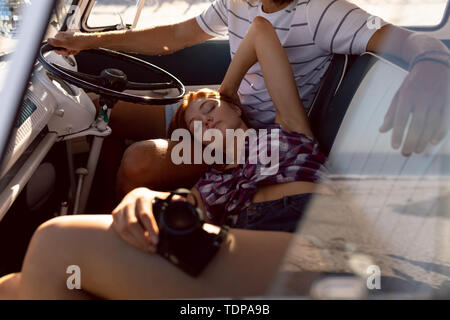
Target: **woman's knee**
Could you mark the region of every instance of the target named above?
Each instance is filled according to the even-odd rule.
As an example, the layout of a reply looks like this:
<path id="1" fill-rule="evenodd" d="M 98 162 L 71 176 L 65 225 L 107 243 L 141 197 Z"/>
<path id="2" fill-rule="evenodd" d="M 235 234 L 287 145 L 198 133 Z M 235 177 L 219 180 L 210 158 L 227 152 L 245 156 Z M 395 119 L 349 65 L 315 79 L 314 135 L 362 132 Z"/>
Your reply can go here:
<path id="1" fill-rule="evenodd" d="M 47 261 L 51 260 L 55 257 L 61 258 L 67 252 L 74 254 L 77 250 L 81 250 L 93 239 L 92 237 L 103 233 L 110 228 L 113 218 L 109 215 L 72 215 L 70 216 L 62 216 L 51 219 L 40 225 L 34 233 L 29 245 L 24 265 L 31 259 L 34 263 L 36 260 Z"/>
<path id="2" fill-rule="evenodd" d="M 151 140 L 136 142 L 126 149 L 119 170 L 119 180 L 124 178 L 127 182 L 135 184 L 141 184 L 141 186 L 148 186 L 159 181 L 158 177 L 161 173 L 161 169 L 160 167 L 166 160 L 165 155 L 167 151 L 167 140 L 161 139 Z"/>
<path id="3" fill-rule="evenodd" d="M 7 275 L 0 278 L 0 300 L 13 300 L 18 299 L 19 288 L 21 275 L 20 273 L 13 273 L 8 275 Z"/>
<path id="4" fill-rule="evenodd" d="M 273 30 L 274 32 L 274 29 L 270 21 L 269 21 L 263 17 L 259 16 L 258 16 L 253 19 L 251 26 L 254 29 L 258 31 L 260 31 L 264 34 L 269 30 Z"/>
<path id="5" fill-rule="evenodd" d="M 39 249 L 36 251 L 41 251 L 41 248 L 49 248 L 53 246 L 57 243 L 61 244 L 58 238 L 65 234 L 67 230 L 67 228 L 70 224 L 69 219 L 70 221 L 70 216 L 61 216 L 49 220 L 45 222 L 38 227 L 34 233 L 29 246 L 29 250 L 34 249 Z"/>
<path id="6" fill-rule="evenodd" d="M 37 272 L 36 266 L 45 265 L 56 256 L 59 256 L 59 250 L 66 244 L 62 237 L 64 234 L 63 228 L 67 225 L 67 217 L 58 217 L 47 221 L 38 227 L 38 228 L 34 233 L 29 244 L 25 257 L 22 269 L 23 274 L 28 275 Z"/>

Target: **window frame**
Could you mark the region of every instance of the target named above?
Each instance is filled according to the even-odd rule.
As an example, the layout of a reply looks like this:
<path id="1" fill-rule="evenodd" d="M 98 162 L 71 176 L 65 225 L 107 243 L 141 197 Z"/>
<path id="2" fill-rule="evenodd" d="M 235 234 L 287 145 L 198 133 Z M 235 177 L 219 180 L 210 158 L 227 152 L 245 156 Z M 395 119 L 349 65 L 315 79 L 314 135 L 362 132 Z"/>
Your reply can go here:
<path id="1" fill-rule="evenodd" d="M 90 27 L 87 23 L 88 19 L 95 4 L 96 0 L 89 0 L 85 9 L 82 15 L 80 23 L 80 31 L 90 33 L 94 32 L 109 31 L 120 30 L 116 28 L 119 25 L 110 25 L 95 27 Z M 126 24 L 126 28 L 127 30 L 131 29 L 132 25 L 130 24 Z"/>
<path id="2" fill-rule="evenodd" d="M 83 13 L 80 23 L 80 31 L 85 32 L 92 32 L 109 31 L 118 30 L 116 25 L 108 25 L 96 27 L 90 27 L 87 23 L 89 17 L 95 4 L 96 0 L 88 0 L 87 5 Z M 429 26 L 400 26 L 413 31 L 428 32 L 433 32 L 442 29 L 448 23 L 450 16 L 450 0 L 448 0 L 441 20 L 437 25 Z M 126 29 L 131 29 L 132 25 L 130 24 L 126 24 Z M 73 0 L 74 4 L 80 1 Z"/>

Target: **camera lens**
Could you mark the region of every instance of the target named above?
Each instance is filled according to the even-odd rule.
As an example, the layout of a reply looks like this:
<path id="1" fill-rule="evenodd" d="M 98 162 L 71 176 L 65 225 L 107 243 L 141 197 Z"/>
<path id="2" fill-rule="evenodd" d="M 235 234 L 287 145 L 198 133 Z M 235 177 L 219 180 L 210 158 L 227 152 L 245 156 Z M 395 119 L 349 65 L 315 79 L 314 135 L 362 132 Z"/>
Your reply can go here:
<path id="1" fill-rule="evenodd" d="M 186 230 L 194 227 L 198 219 L 195 212 L 189 208 L 189 204 L 185 202 L 179 202 L 175 201 L 170 204 L 164 216 L 165 223 L 169 228 L 182 231 L 182 230 Z"/>

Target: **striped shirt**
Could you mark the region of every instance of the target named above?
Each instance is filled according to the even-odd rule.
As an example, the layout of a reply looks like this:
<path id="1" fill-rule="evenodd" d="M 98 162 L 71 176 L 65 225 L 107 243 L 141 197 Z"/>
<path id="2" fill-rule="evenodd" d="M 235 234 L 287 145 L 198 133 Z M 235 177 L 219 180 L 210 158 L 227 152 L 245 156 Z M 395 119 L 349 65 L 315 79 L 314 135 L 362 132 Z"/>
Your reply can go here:
<path id="1" fill-rule="evenodd" d="M 251 23 L 256 16 L 262 16 L 271 22 L 290 61 L 301 99 L 308 110 L 318 89 L 319 83 L 329 65 L 333 53 L 344 54 L 360 54 L 365 52 L 367 44 L 373 34 L 377 30 L 370 15 L 355 5 L 343 0 L 295 0 L 282 10 L 269 14 L 264 12 L 260 1 L 253 0 L 216 0 L 201 14 L 196 17 L 199 26 L 207 33 L 213 36 L 224 36 L 228 34 L 231 54 L 233 56 Z M 275 107 L 272 102 L 264 82 L 260 65 L 257 63 L 249 69 L 240 86 L 239 93 L 241 100 L 249 119 L 250 125 L 256 128 L 263 128 L 275 121 Z M 387 23 L 377 18 L 380 27 Z"/>

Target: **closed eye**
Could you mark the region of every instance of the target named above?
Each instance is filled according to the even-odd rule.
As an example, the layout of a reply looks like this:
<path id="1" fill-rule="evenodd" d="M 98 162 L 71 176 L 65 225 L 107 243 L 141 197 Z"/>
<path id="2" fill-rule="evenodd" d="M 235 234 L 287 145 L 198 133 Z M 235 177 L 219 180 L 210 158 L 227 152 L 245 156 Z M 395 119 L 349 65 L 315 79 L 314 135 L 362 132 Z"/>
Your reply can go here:
<path id="1" fill-rule="evenodd" d="M 203 114 L 209 114 L 216 106 L 216 102 L 214 101 L 208 101 L 207 103 L 203 104 L 201 109 L 202 109 Z"/>
<path id="2" fill-rule="evenodd" d="M 210 105 L 209 103 L 207 114 L 209 113 L 215 108 L 216 104 L 215 103 L 211 103 Z"/>

